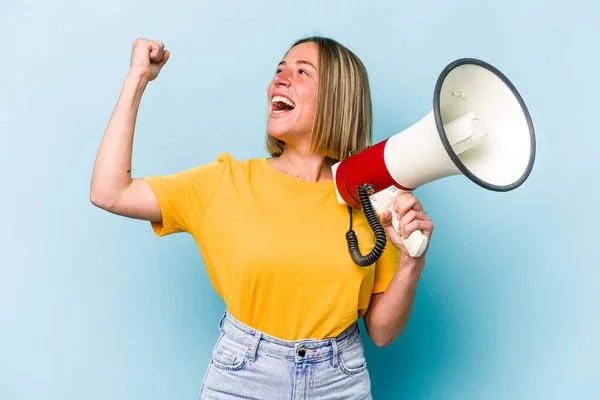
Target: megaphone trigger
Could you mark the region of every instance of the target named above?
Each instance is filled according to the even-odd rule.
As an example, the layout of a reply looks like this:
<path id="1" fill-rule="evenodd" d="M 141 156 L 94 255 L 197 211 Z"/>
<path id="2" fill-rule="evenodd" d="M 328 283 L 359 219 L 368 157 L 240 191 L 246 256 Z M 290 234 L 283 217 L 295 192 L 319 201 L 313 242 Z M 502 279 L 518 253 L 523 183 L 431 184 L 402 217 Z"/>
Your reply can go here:
<path id="1" fill-rule="evenodd" d="M 380 217 L 385 211 L 389 210 L 392 215 L 392 226 L 408 252 L 413 257 L 420 257 L 427 247 L 428 239 L 420 230 L 415 230 L 405 239 L 399 231 L 399 221 L 396 213 L 393 208 L 394 201 L 399 194 L 405 191 L 394 186 L 391 186 L 386 189 L 373 194 L 369 198 L 374 209 Z"/>

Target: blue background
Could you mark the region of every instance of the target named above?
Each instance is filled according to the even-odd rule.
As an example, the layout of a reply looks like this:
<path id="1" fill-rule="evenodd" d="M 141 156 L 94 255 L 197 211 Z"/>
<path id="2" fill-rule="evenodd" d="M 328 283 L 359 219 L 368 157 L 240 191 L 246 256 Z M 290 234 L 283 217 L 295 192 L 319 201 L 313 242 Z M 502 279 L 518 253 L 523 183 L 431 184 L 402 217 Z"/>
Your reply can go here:
<path id="1" fill-rule="evenodd" d="M 517 86 L 531 113 L 538 140 L 536 164 L 528 182 L 510 193 L 488 192 L 461 176 L 439 180 L 416 190 L 437 227 L 408 328 L 392 346 L 380 350 L 367 341 L 367 353 L 375 399 L 600 399 L 600 308 L 598 162 L 598 83 L 600 6 L 591 0 L 563 2 L 523 1 L 471 1 L 374 2 L 355 1 L 254 2 L 168 0 L 81 2 L 72 0 L 0 1 L 0 170 L 2 174 L 0 255 L 0 400 L 58 399 L 196 399 L 224 306 L 210 286 L 196 245 L 188 234 L 156 239 L 148 223 L 114 216 L 89 204 L 89 183 L 96 151 L 127 72 L 132 41 L 140 36 L 163 41 L 172 52 L 171 60 L 144 94 L 136 130 L 133 166 L 134 176 L 171 173 L 213 160 L 224 150 L 241 159 L 265 155 L 266 88 L 280 58 L 295 39 L 315 33 L 334 37 L 357 53 L 368 67 L 372 87 L 376 142 L 411 126 L 431 109 L 434 81 L 448 63 L 460 57 L 478 57 L 499 68 Z"/>

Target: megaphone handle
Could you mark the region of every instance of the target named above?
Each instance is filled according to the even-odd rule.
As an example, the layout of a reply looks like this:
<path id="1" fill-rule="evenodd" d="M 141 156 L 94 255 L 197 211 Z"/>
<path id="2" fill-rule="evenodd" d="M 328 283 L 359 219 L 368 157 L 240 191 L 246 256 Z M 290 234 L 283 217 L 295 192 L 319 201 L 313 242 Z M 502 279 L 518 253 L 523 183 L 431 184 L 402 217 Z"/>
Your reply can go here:
<path id="1" fill-rule="evenodd" d="M 399 227 L 399 221 L 397 218 L 397 214 L 390 206 L 390 210 L 392 214 L 392 224 L 399 237 L 411 256 L 412 257 L 420 257 L 423 253 L 427 247 L 428 239 L 420 230 L 416 230 L 412 232 L 407 238 L 403 238 L 398 231 Z"/>
<path id="2" fill-rule="evenodd" d="M 415 230 L 405 239 L 398 233 L 399 221 L 397 218 L 397 213 L 393 210 L 393 206 L 395 199 L 400 193 L 404 191 L 394 186 L 392 186 L 373 194 L 369 198 L 373 207 L 379 215 L 383 214 L 386 210 L 390 210 L 392 214 L 392 225 L 409 253 L 412 257 L 420 257 L 427 247 L 428 239 L 420 230 Z"/>

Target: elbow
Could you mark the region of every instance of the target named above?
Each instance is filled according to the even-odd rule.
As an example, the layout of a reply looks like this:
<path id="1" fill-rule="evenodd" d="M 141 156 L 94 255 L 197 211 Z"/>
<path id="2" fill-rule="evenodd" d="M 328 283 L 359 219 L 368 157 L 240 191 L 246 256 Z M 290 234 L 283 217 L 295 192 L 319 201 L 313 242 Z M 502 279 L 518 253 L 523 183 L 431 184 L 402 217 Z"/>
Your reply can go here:
<path id="1" fill-rule="evenodd" d="M 101 207 L 99 206 L 100 202 L 100 197 L 92 190 L 90 190 L 90 201 L 94 206 Z"/>
<path id="2" fill-rule="evenodd" d="M 371 325 L 372 326 L 367 326 L 367 333 L 371 340 L 378 348 L 382 348 L 386 347 L 390 345 L 394 342 L 396 338 L 388 328 L 382 327 L 377 328 Z"/>
<path id="3" fill-rule="evenodd" d="M 395 341 L 400 335 L 403 329 L 399 326 L 391 324 L 387 321 L 378 321 L 369 316 L 370 318 L 365 318 L 365 326 L 367 334 L 373 343 L 379 348 L 383 348 L 388 346 L 395 342 Z"/>
<path id="4" fill-rule="evenodd" d="M 102 209 L 109 211 L 114 208 L 115 203 L 113 199 L 112 201 L 113 196 L 109 196 L 105 194 L 100 193 L 92 188 L 90 191 L 90 202 L 95 206 Z"/>
<path id="5" fill-rule="evenodd" d="M 382 348 L 386 347 L 390 345 L 394 342 L 394 338 L 380 337 L 373 337 L 375 338 L 371 338 L 373 342 L 378 348 Z"/>

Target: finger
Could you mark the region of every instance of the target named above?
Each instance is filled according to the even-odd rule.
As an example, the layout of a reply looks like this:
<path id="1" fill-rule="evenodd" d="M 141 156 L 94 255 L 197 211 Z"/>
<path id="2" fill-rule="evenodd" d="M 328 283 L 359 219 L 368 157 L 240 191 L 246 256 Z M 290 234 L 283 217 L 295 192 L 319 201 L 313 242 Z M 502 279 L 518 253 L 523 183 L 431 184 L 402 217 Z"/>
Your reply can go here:
<path id="1" fill-rule="evenodd" d="M 165 65 L 167 62 L 170 56 L 170 51 L 165 49 L 163 52 L 162 58 L 160 62 L 158 63 L 161 67 Z"/>
<path id="2" fill-rule="evenodd" d="M 419 211 L 420 205 L 416 197 L 409 193 L 402 193 L 395 201 L 394 208 L 400 219 L 410 210 L 413 209 Z"/>
<path id="3" fill-rule="evenodd" d="M 406 238 L 413 232 L 416 230 L 420 230 L 425 236 L 430 237 L 433 230 L 433 223 L 429 220 L 416 219 L 405 226 L 403 233 L 404 233 L 403 237 Z"/>
<path id="4" fill-rule="evenodd" d="M 399 247 L 398 246 L 402 247 L 403 245 L 401 244 L 400 237 L 398 233 L 394 227 L 392 223 L 393 215 L 390 210 L 387 210 L 380 215 L 381 224 L 384 229 L 387 236 L 395 246 Z"/>
<path id="5" fill-rule="evenodd" d="M 399 232 L 398 232 L 401 236 L 406 237 L 404 234 L 407 225 L 417 218 L 418 214 L 417 210 L 411 209 L 413 210 L 410 210 L 400 219 L 399 224 Z"/>
<path id="6" fill-rule="evenodd" d="M 430 218 L 422 211 L 410 210 L 403 218 L 399 223 L 399 233 L 402 237 L 407 238 L 410 233 L 408 230 L 409 225 L 416 220 L 426 221 L 431 222 Z"/>
<path id="7" fill-rule="evenodd" d="M 392 226 L 392 213 L 390 210 L 386 210 L 380 215 L 380 219 L 383 227 Z"/>
<path id="8" fill-rule="evenodd" d="M 402 218 L 398 218 L 399 220 L 401 225 L 405 225 L 415 219 L 428 220 L 430 220 L 429 216 L 422 210 L 409 209 Z"/>
<path id="9" fill-rule="evenodd" d="M 163 56 L 163 52 L 164 46 L 165 45 L 160 42 L 155 41 L 151 41 L 150 44 L 151 45 L 150 60 L 153 62 L 160 62 Z"/>

